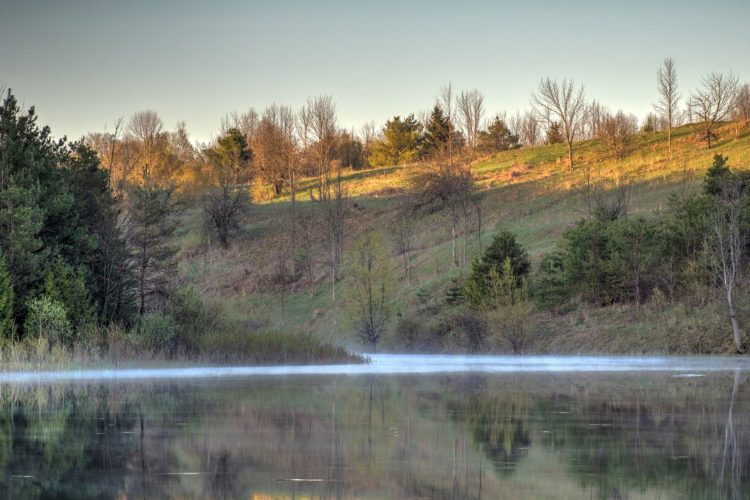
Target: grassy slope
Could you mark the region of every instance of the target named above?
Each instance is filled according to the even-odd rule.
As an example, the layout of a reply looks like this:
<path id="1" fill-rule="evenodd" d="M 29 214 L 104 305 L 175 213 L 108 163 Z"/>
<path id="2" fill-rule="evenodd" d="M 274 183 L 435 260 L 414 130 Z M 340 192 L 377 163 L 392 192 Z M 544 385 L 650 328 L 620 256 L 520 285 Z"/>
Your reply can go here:
<path id="1" fill-rule="evenodd" d="M 689 125 L 673 131 L 673 158 L 667 152 L 666 133 L 639 134 L 634 141 L 631 154 L 619 161 L 610 158 L 603 145 L 595 139 L 577 144 L 574 172 L 567 171 L 565 145 L 549 145 L 507 152 L 475 162 L 472 167 L 479 185 L 485 194 L 483 205 L 483 239 L 485 243 L 500 227 L 513 230 L 536 264 L 545 252 L 552 250 L 564 231 L 587 212 L 581 188 L 585 185 L 585 172 L 590 170 L 593 182 L 610 189 L 621 180 L 631 184 L 630 212 L 648 213 L 666 206 L 670 194 L 697 191 L 702 175 L 716 153 L 728 156 L 732 166 L 750 168 L 750 127 L 746 125 L 737 135 L 734 123 L 719 128 L 719 142 L 709 151 Z M 290 207 L 288 195 L 255 205 L 244 221 L 244 233 L 227 252 L 214 247 L 208 254 L 201 249 L 199 208 L 187 209 L 179 232 L 183 270 L 194 284 L 225 301 L 232 315 L 246 321 L 251 326 L 281 326 L 300 328 L 346 346 L 357 347 L 338 305 L 332 303 L 322 247 L 316 267 L 316 285 L 310 292 L 301 280 L 286 297 L 285 318 L 282 323 L 279 295 L 272 292 L 268 278 L 278 260 L 278 251 L 289 247 L 288 224 Z M 700 346 L 680 347 L 679 335 L 668 341 L 643 335 L 642 331 L 656 316 L 622 307 L 585 311 L 563 321 L 539 315 L 535 322 L 534 351 L 611 351 L 616 352 L 694 350 L 722 351 L 725 347 L 721 339 L 703 339 Z M 348 219 L 346 240 L 349 244 L 362 231 L 385 228 L 393 214 L 394 198 L 408 188 L 416 166 L 380 168 L 346 174 L 345 183 L 356 205 Z M 417 290 L 426 290 L 433 300 L 440 301 L 451 278 L 462 271 L 451 266 L 450 229 L 444 212 L 418 216 L 412 285 L 399 284 L 399 304 L 414 300 Z M 308 196 L 302 192 L 298 206 L 302 215 L 314 210 Z M 469 242 L 469 256 L 478 253 L 476 233 Z M 394 260 L 399 276 L 403 274 L 398 261 Z"/>

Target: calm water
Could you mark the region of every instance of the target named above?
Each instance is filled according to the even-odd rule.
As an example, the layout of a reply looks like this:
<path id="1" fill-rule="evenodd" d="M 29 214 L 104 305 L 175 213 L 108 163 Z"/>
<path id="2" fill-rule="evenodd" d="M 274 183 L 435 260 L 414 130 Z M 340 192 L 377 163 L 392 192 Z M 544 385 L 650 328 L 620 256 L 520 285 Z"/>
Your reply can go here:
<path id="1" fill-rule="evenodd" d="M 410 498 L 750 498 L 750 360 L 739 358 L 670 358 L 374 356 L 372 365 L 335 367 L 196 368 L 192 369 L 0 374 L 0 495 L 11 498 Z"/>

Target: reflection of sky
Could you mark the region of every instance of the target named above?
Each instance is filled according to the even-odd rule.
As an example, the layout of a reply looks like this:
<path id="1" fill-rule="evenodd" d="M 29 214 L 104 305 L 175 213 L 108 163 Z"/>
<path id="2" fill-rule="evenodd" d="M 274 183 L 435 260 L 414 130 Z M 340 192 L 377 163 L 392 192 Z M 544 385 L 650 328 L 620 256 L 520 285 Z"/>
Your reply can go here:
<path id="1" fill-rule="evenodd" d="M 743 79 L 750 79 L 750 33 L 746 28 L 750 7 L 748 0 L 719 0 L 709 3 L 686 0 L 607 2 L 590 0 L 518 2 L 479 0 L 465 2 L 432 0 L 357 2 L 339 0 L 303 1 L 254 1 L 226 0 L 219 2 L 52 0 L 0 1 L 0 82 L 10 86 L 23 102 L 36 105 L 44 123 L 50 123 L 55 134 L 74 137 L 112 125 L 115 119 L 141 109 L 157 109 L 169 128 L 184 119 L 196 139 L 207 139 L 216 131 L 222 114 L 281 101 L 299 107 L 309 95 L 332 94 L 338 104 L 341 125 L 348 127 L 427 109 L 440 86 L 451 80 L 458 89 L 478 88 L 485 94 L 489 112 L 527 108 L 531 91 L 541 76 L 570 77 L 585 84 L 590 98 L 644 116 L 655 97 L 654 73 L 665 55 L 675 58 L 683 93 L 693 89 L 701 74 L 714 70 L 738 72 Z"/>
<path id="2" fill-rule="evenodd" d="M 14 372 L 0 373 L 0 383 L 23 383 L 82 380 L 187 379 L 261 376 L 312 375 L 364 375 L 466 373 L 576 373 L 603 372 L 674 372 L 678 378 L 702 376 L 700 372 L 750 371 L 750 359 L 734 357 L 685 357 L 569 356 L 409 355 L 368 354 L 371 362 L 366 364 L 336 365 L 268 366 L 229 366 L 211 367 L 57 371 L 41 372 Z"/>

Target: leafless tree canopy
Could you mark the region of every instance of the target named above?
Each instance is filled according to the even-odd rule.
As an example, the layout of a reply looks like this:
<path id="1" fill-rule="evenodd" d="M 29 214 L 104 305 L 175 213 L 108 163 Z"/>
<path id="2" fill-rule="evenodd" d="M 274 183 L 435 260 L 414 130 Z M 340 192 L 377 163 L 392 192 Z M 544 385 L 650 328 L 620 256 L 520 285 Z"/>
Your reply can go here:
<path id="1" fill-rule="evenodd" d="M 612 156 L 617 159 L 622 159 L 628 152 L 634 135 L 638 129 L 638 125 L 637 118 L 631 114 L 627 114 L 621 110 L 611 114 L 608 110 L 601 110 L 600 120 L 597 129 L 597 137 L 601 139 L 607 149 Z"/>
<path id="2" fill-rule="evenodd" d="M 738 89 L 733 117 L 734 119 L 746 122 L 750 121 L 750 84 L 746 83 Z"/>
<path id="3" fill-rule="evenodd" d="M 711 148 L 711 140 L 716 137 L 712 130 L 716 123 L 723 120 L 734 110 L 739 84 L 739 80 L 737 76 L 731 73 L 727 74 L 712 72 L 704 77 L 700 87 L 691 95 L 689 107 L 702 124 L 708 148 Z"/>
<path id="4" fill-rule="evenodd" d="M 668 130 L 668 145 L 670 156 L 672 152 L 672 129 L 675 125 L 675 122 L 680 96 L 678 92 L 678 86 L 674 61 L 670 58 L 666 58 L 663 63 L 662 67 L 657 70 L 657 84 L 659 97 L 654 107 Z"/>
<path id="5" fill-rule="evenodd" d="M 469 148 L 473 154 L 476 148 L 477 142 L 477 136 L 485 113 L 484 106 L 483 96 L 477 89 L 469 91 L 463 91 L 456 97 L 456 106 L 461 123 Z"/>
<path id="6" fill-rule="evenodd" d="M 580 133 L 585 121 L 586 113 L 585 95 L 583 85 L 577 88 L 572 80 L 563 79 L 561 83 L 548 77 L 541 80 L 536 91 L 532 96 L 532 101 L 536 105 L 538 114 L 548 125 L 556 121 L 561 124 L 564 137 L 568 146 L 569 168 L 573 169 L 573 143 Z"/>

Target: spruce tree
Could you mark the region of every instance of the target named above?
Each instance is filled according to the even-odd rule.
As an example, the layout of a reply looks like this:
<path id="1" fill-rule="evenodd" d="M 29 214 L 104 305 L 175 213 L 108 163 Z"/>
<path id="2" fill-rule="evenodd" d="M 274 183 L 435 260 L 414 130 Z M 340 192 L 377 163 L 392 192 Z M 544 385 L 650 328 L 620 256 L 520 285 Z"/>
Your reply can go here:
<path id="1" fill-rule="evenodd" d="M 9 338 L 13 332 L 13 291 L 10 276 L 8 272 L 4 256 L 0 255 L 0 338 Z"/>
<path id="2" fill-rule="evenodd" d="M 176 227 L 174 203 L 172 199 L 172 190 L 155 185 L 144 172 L 145 184 L 135 188 L 130 195 L 129 225 L 130 240 L 134 257 L 135 274 L 137 285 L 138 312 L 141 319 L 146 312 L 158 309 L 168 295 L 169 289 L 177 269 L 176 254 L 178 249 L 171 242 Z"/>

